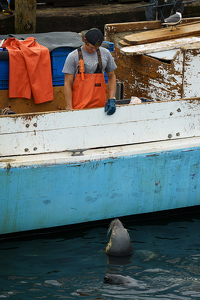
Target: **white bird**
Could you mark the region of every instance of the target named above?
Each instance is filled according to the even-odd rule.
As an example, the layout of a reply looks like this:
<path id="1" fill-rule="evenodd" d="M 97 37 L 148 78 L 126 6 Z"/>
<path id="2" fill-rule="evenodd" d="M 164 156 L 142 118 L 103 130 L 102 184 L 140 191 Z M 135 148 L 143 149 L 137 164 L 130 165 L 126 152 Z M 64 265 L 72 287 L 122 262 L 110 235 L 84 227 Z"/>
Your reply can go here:
<path id="1" fill-rule="evenodd" d="M 173 26 L 175 26 L 176 28 L 177 30 L 178 28 L 176 26 L 177 25 L 181 22 L 182 18 L 182 14 L 180 9 L 177 9 L 176 14 L 174 14 L 169 17 L 165 19 L 164 18 L 164 23 L 161 24 L 164 25 L 172 26 L 172 29 L 170 30 L 173 30 Z"/>

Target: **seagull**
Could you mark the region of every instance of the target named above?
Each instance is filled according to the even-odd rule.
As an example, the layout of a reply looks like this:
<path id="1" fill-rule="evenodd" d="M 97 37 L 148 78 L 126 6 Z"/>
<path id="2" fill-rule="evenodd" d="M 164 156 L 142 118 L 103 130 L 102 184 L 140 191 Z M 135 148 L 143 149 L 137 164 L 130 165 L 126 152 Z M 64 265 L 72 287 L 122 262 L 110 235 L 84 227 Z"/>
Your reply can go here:
<path id="1" fill-rule="evenodd" d="M 164 23 L 161 24 L 164 25 L 172 26 L 171 32 L 173 29 L 173 25 L 174 27 L 175 25 L 176 29 L 178 29 L 176 26 L 177 25 L 179 24 L 182 19 L 182 13 L 180 9 L 177 9 L 176 14 L 174 14 L 169 17 L 165 19 L 164 18 Z"/>

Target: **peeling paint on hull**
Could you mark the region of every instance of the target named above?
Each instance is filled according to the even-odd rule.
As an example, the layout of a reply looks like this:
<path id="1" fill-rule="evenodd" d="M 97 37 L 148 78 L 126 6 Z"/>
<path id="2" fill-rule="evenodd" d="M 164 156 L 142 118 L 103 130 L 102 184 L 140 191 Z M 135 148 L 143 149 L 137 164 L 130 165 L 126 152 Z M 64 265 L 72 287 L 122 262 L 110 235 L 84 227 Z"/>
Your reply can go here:
<path id="1" fill-rule="evenodd" d="M 3 168 L 7 161 L 1 162 L 0 177 L 1 182 L 0 209 L 1 214 L 0 233 L 2 234 L 67 225 L 124 216 L 154 212 L 191 206 L 200 205 L 200 188 L 199 181 L 200 147 L 194 146 L 200 143 L 199 139 L 190 140 L 191 147 L 185 148 L 185 142 L 179 144 L 179 149 L 175 149 L 178 145 L 171 143 L 158 142 L 139 149 L 135 146 L 123 146 L 119 152 L 119 147 L 109 150 L 104 148 L 104 152 L 97 150 L 87 154 L 81 160 L 77 158 L 70 163 L 68 157 L 63 156 L 62 160 L 58 163 L 53 156 L 49 156 L 48 162 L 38 160 L 35 164 L 23 161 L 14 164 L 11 169 Z"/>

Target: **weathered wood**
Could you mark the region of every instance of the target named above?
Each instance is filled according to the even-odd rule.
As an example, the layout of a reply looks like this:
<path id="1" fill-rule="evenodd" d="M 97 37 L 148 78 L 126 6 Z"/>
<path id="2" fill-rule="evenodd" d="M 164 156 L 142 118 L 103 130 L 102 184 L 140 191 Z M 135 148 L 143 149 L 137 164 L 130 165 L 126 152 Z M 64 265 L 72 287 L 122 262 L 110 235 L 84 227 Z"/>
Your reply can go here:
<path id="1" fill-rule="evenodd" d="M 129 47 L 130 45 L 131 44 L 124 41 L 125 40 L 120 40 L 119 42 L 119 46 L 124 47 Z M 133 46 L 132 45 L 132 47 L 133 47 Z"/>
<path id="2" fill-rule="evenodd" d="M 200 23 L 196 23 L 194 24 L 189 24 L 186 26 L 180 26 L 178 31 L 177 29 L 176 29 L 172 31 L 169 27 L 167 28 L 163 28 L 139 33 L 128 35 L 124 37 L 124 41 L 131 44 L 132 45 L 137 45 L 167 40 L 172 39 L 189 36 L 197 34 L 197 35 L 200 34 Z"/>
<path id="3" fill-rule="evenodd" d="M 160 60 L 156 59 L 143 55 L 134 56 L 122 54 L 118 48 L 115 48 L 115 52 L 113 54 L 117 67 L 116 71 L 115 71 L 118 81 L 124 83 L 124 99 L 130 99 L 131 96 L 144 97 L 152 100 L 179 99 L 183 96 L 183 65 L 184 59 L 182 51 L 178 52 L 177 57 L 170 63 L 164 63 Z"/>
<path id="4" fill-rule="evenodd" d="M 123 48 L 119 51 L 128 55 L 138 55 L 152 53 L 156 52 L 169 50 L 173 49 L 177 49 L 181 47 L 186 45 L 195 43 L 200 42 L 200 37 L 188 37 L 190 38 L 185 38 L 175 39 L 167 41 L 158 42 L 147 44 L 132 46 Z"/>
<path id="5" fill-rule="evenodd" d="M 161 21 L 150 21 L 152 22 L 146 21 L 142 21 L 144 22 L 135 22 L 119 23 L 105 24 L 105 31 L 108 32 L 114 32 L 121 33 L 119 32 L 137 31 L 150 30 L 157 29 L 161 28 Z"/>
<path id="6" fill-rule="evenodd" d="M 36 8 L 37 0 L 15 0 L 15 33 L 18 34 L 31 33 L 35 33 L 36 31 Z"/>
<path id="7" fill-rule="evenodd" d="M 199 62 L 200 52 L 199 43 L 190 44 L 182 47 L 180 49 L 170 62 L 164 61 L 162 57 L 159 59 L 145 55 L 127 55 L 121 52 L 118 46 L 119 41 L 125 36 L 128 35 L 128 32 L 112 32 L 108 30 L 113 28 L 113 24 L 107 24 L 108 32 L 106 28 L 105 34 L 107 38 L 107 41 L 115 43 L 115 50 L 112 54 L 117 65 L 116 74 L 118 81 L 124 83 L 124 98 L 129 100 L 131 96 L 141 97 L 145 97 L 149 99 L 159 100 L 172 99 L 177 99 L 190 96 L 199 96 L 199 85 L 197 81 L 199 78 Z"/>
<path id="8" fill-rule="evenodd" d="M 8 90 L 1 90 L 0 93 L 0 109 L 3 109 L 7 107 L 12 111 L 16 112 L 17 113 L 24 113 L 39 112 L 52 111 L 63 110 L 66 106 L 65 100 L 64 97 L 64 87 L 62 86 L 60 87 L 55 87 L 53 88 L 54 92 L 54 100 L 47 102 L 39 104 L 35 104 L 33 98 L 31 99 L 13 98 L 9 98 Z"/>
<path id="9" fill-rule="evenodd" d="M 71 0 L 58 0 L 52 1 L 52 0 L 49 2 L 53 2 L 54 7 L 70 7 L 81 6 L 93 4 L 108 4 L 108 0 L 75 0 L 77 1 Z"/>
<path id="10" fill-rule="evenodd" d="M 112 32 L 113 24 L 107 24 L 105 30 L 105 34 L 107 41 L 115 43 L 115 50 L 112 54 L 117 65 L 115 73 L 118 81 L 124 83 L 124 98 L 129 100 L 131 96 L 141 97 L 145 97 L 149 99 L 159 100 L 170 99 L 177 99 L 190 96 L 199 96 L 199 84 L 195 81 L 199 79 L 199 42 L 196 48 L 194 43 L 180 48 L 180 50 L 170 62 L 163 61 L 162 59 L 157 59 L 144 55 L 126 55 L 121 52 L 118 46 L 119 41 L 125 36 L 129 34 L 128 32 Z M 199 18 L 189 19 L 192 20 L 199 20 Z M 136 23 L 133 27 L 137 27 Z M 183 22 L 188 21 L 184 19 Z"/>
<path id="11" fill-rule="evenodd" d="M 22 113 L 29 113 L 42 112 L 53 111 L 64 110 L 66 106 L 66 104 L 64 96 L 64 86 L 56 86 L 58 87 L 53 87 L 54 96 L 54 100 L 47 102 L 39 104 L 35 104 L 33 98 L 29 99 L 15 98 L 9 98 L 9 95 L 8 90 L 1 90 L 0 93 L 0 109 L 3 109 L 7 107 L 12 111 L 13 111 L 19 114 Z M 107 98 L 108 101 L 108 92 L 106 96 Z M 106 84 L 106 85 L 108 89 L 108 85 Z"/>
<path id="12" fill-rule="evenodd" d="M 150 25 L 147 24 L 147 26 L 140 25 L 140 31 L 137 29 L 135 27 L 133 31 L 132 29 L 132 34 L 139 33 L 137 32 L 142 32 L 147 30 L 158 29 L 162 27 L 160 27 L 161 23 L 160 22 L 158 23 L 154 23 L 154 24 L 150 22 Z M 121 40 L 117 43 L 122 47 L 131 46 L 131 44 L 130 42 L 126 42 L 123 40 Z M 196 24 L 200 23 L 200 18 L 194 18 L 192 22 L 189 22 L 189 23 Z M 182 26 L 188 26 L 188 22 L 185 22 L 189 20 L 187 19 L 186 21 L 185 19 L 181 25 Z M 118 27 L 116 27 L 116 32 L 118 32 Z M 131 28 L 131 26 L 130 25 L 129 28 L 129 32 Z M 119 32 L 121 32 L 121 28 L 119 28 Z M 138 24 L 134 22 L 133 24 L 134 24 Z M 105 36 L 107 34 L 107 30 L 106 32 Z M 139 23 L 143 23 L 145 22 L 141 22 Z M 137 25 L 135 26 L 139 27 Z M 126 27 L 125 27 L 126 29 L 128 28 Z M 157 20 L 156 22 L 158 22 Z M 154 26 L 155 24 L 155 28 Z"/>
<path id="13" fill-rule="evenodd" d="M 137 31 L 152 30 L 161 28 L 161 21 L 143 21 L 141 22 L 135 22 L 117 23 L 105 24 L 105 33 L 109 33 L 116 32 L 116 33 L 133 31 Z M 198 22 L 200 21 L 200 17 L 196 17 L 198 18 L 192 18 L 182 19 L 182 24 L 187 24 L 191 23 Z"/>

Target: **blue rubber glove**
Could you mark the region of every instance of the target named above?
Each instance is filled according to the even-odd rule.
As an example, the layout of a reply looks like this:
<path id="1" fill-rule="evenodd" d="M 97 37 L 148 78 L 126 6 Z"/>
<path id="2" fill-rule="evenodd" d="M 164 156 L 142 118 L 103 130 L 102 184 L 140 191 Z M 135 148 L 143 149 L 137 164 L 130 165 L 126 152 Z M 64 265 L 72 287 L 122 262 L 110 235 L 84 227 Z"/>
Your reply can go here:
<path id="1" fill-rule="evenodd" d="M 115 113 L 116 109 L 115 103 L 115 99 L 114 98 L 110 98 L 106 103 L 105 108 L 105 112 L 107 112 L 107 115 L 111 115 Z"/>

